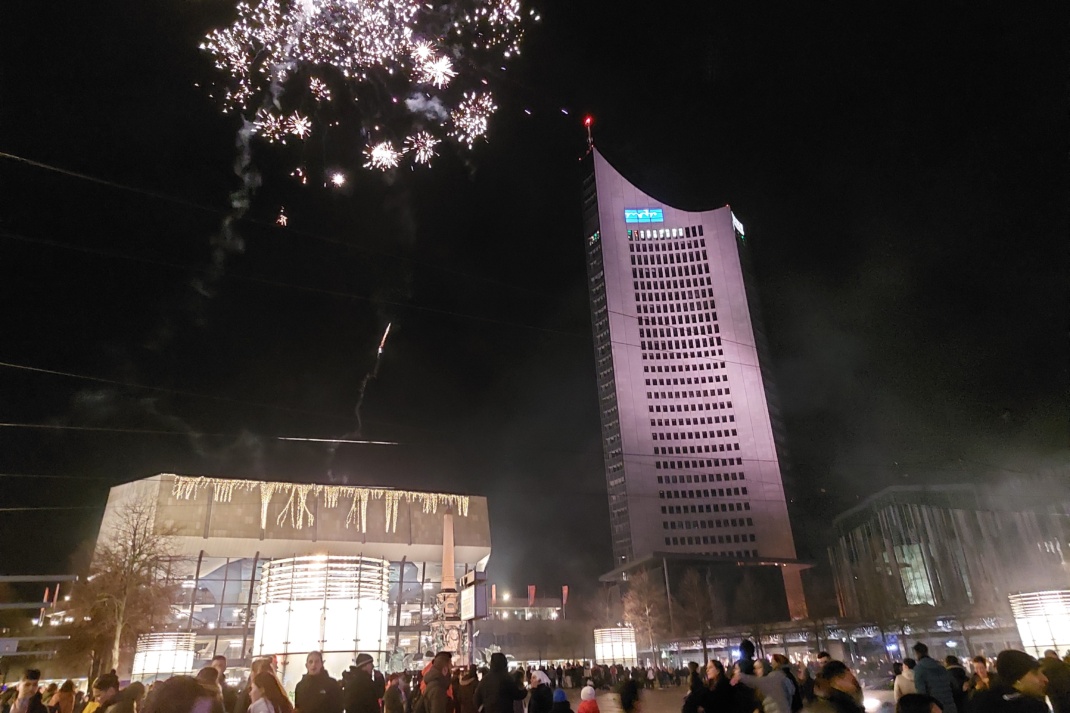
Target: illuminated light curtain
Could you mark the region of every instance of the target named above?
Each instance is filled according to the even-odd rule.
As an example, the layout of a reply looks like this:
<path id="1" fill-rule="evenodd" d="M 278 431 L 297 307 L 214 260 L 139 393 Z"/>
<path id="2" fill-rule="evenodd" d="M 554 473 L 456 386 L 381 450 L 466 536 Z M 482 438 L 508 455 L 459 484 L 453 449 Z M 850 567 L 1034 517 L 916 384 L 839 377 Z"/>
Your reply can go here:
<path id="1" fill-rule="evenodd" d="M 369 500 L 383 500 L 385 512 L 385 532 L 396 532 L 400 501 L 419 504 L 424 514 L 436 514 L 440 508 L 451 508 L 456 515 L 468 516 L 470 498 L 464 495 L 363 487 L 226 479 L 201 476 L 173 475 L 172 496 L 178 499 L 195 500 L 199 492 L 212 486 L 214 501 L 224 503 L 231 502 L 235 491 L 245 490 L 250 491 L 259 490 L 261 501 L 261 528 L 267 528 L 269 506 L 274 496 L 279 495 L 286 498 L 284 506 L 275 523 L 281 527 L 288 522 L 292 528 L 299 530 L 314 524 L 314 514 L 308 503 L 309 498 L 321 497 L 323 507 L 336 508 L 343 499 L 350 501 L 344 527 L 356 526 L 363 533 L 367 533 L 367 508 Z"/>

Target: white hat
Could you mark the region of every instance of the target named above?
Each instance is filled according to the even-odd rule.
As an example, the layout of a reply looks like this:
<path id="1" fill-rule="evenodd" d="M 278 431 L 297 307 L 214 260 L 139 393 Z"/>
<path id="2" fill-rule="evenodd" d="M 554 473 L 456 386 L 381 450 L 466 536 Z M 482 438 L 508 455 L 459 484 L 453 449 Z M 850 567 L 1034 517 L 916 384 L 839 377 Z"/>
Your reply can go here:
<path id="1" fill-rule="evenodd" d="M 546 673 L 539 670 L 537 670 L 532 673 L 531 678 L 532 681 L 536 686 L 540 684 L 550 686 L 551 683 Z"/>
<path id="2" fill-rule="evenodd" d="M 582 701 L 595 700 L 596 698 L 596 690 L 591 686 L 589 685 L 584 687 L 581 691 L 580 697 Z"/>

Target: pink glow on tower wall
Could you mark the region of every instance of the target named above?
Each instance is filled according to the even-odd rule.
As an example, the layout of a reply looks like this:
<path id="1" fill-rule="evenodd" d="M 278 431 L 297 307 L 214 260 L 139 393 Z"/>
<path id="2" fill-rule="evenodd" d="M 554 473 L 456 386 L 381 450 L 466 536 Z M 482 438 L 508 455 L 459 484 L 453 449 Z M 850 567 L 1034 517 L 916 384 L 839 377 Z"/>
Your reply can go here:
<path id="1" fill-rule="evenodd" d="M 620 175 L 596 149 L 592 151 L 594 175 L 585 182 L 584 218 L 598 389 L 615 566 L 659 552 L 722 556 L 743 561 L 795 561 L 796 553 L 786 504 L 781 471 L 741 256 L 746 248 L 740 224 L 728 207 L 699 212 L 682 211 L 644 194 Z M 805 612 L 798 567 L 784 566 L 786 593 L 793 618 Z"/>

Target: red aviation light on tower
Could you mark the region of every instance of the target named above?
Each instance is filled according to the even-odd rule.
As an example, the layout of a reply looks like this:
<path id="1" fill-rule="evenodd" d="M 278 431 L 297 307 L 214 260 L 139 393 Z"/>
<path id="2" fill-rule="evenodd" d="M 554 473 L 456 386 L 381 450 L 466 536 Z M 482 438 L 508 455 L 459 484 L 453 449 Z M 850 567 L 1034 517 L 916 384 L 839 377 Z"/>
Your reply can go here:
<path id="1" fill-rule="evenodd" d="M 591 115 L 587 115 L 584 119 L 584 123 L 583 121 L 585 127 L 590 128 L 593 122 L 593 118 Z"/>
<path id="2" fill-rule="evenodd" d="M 587 153 L 589 153 L 593 147 L 593 140 L 591 127 L 593 123 L 593 117 L 589 114 L 583 119 L 583 124 L 587 132 L 587 138 L 588 148 Z"/>

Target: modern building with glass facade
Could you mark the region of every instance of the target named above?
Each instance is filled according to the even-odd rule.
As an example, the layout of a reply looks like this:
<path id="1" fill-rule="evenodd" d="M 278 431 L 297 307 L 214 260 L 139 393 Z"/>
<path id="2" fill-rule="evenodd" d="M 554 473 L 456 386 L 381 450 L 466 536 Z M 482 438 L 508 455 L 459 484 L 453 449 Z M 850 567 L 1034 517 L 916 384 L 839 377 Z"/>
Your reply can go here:
<path id="1" fill-rule="evenodd" d="M 941 639 L 965 638 L 967 647 L 981 646 L 991 653 L 1005 645 L 1018 645 L 1019 628 L 1027 616 L 1013 609 L 1036 610 L 1048 617 L 1051 601 L 1063 602 L 1060 592 L 1070 588 L 1070 485 L 1063 479 L 1023 479 L 998 486 L 983 484 L 965 485 L 898 486 L 885 489 L 833 520 L 835 542 L 829 549 L 841 617 L 875 623 L 893 631 L 935 628 L 950 634 Z"/>
<path id="2" fill-rule="evenodd" d="M 304 673 L 304 658 L 309 650 L 323 650 L 328 670 L 337 677 L 359 652 L 371 653 L 384 669 L 405 654 L 419 655 L 433 647 L 429 624 L 442 577 L 443 514 L 452 511 L 457 579 L 470 569 L 484 570 L 491 552 L 487 501 L 482 497 L 365 487 L 159 475 L 112 488 L 102 523 L 101 538 L 106 538 L 126 506 L 136 501 L 153 503 L 155 532 L 168 535 L 176 555 L 167 577 L 179 593 L 171 622 L 162 622 L 141 642 L 135 660 L 135 677 L 148 678 L 199 669 L 220 653 L 239 671 L 257 656 L 277 655 L 280 674 L 290 687 Z"/>
<path id="3" fill-rule="evenodd" d="M 768 367 L 758 305 L 749 273 L 746 239 L 742 225 L 728 207 L 698 212 L 680 210 L 647 195 L 627 180 L 592 146 L 592 170 L 584 185 L 584 220 L 598 390 L 615 568 L 663 553 L 721 557 L 746 563 L 772 563 L 782 567 L 787 601 L 792 617 L 804 617 L 806 606 L 782 481 L 777 404 Z"/>

